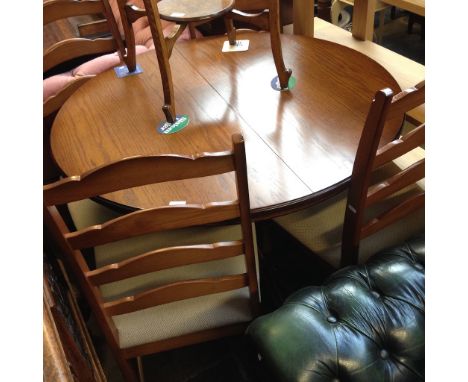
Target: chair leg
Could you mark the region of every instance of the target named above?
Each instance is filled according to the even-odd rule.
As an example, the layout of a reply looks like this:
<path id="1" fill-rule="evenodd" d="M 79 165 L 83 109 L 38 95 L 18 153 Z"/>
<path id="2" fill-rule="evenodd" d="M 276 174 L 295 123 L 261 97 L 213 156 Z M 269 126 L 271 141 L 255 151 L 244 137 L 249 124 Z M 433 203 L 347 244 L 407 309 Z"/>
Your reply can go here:
<path id="1" fill-rule="evenodd" d="M 282 89 L 288 89 L 288 83 L 292 73 L 291 69 L 286 69 L 283 58 L 281 46 L 280 32 L 279 21 L 279 5 L 278 0 L 269 0 L 269 20 L 270 36 L 272 52 L 281 88 Z"/>
<path id="2" fill-rule="evenodd" d="M 412 34 L 414 22 L 414 18 L 413 14 L 411 14 L 409 15 L 408 24 L 407 33 L 410 34 Z"/>
<path id="3" fill-rule="evenodd" d="M 188 24 L 190 36 L 191 39 L 196 39 L 196 32 L 195 27 L 192 22 Z"/>
<path id="4" fill-rule="evenodd" d="M 145 382 L 144 373 L 144 371 L 142 361 L 142 357 L 137 357 L 137 362 L 139 378 L 140 382 Z"/>
<path id="5" fill-rule="evenodd" d="M 135 369 L 133 365 L 132 364 L 132 360 L 123 358 L 120 354 L 116 354 L 117 361 L 125 381 L 128 382 L 139 382 L 139 378 L 138 377 Z"/>
<path id="6" fill-rule="evenodd" d="M 159 13 L 157 6 L 153 6 L 152 0 L 144 0 L 144 4 L 147 11 L 148 18 L 155 48 L 155 50 L 159 66 L 163 89 L 164 97 L 164 104 L 162 108 L 166 118 L 167 122 L 172 123 L 176 122 L 176 117 L 173 86 L 171 70 L 169 62 L 169 54 L 168 49 L 162 30 Z"/>
<path id="7" fill-rule="evenodd" d="M 130 12 L 130 6 L 125 4 L 121 1 L 118 1 L 119 11 L 121 15 L 123 28 L 124 28 L 125 39 L 126 51 L 124 56 L 124 60 L 126 65 L 129 72 L 134 72 L 136 68 L 136 47 L 134 33 L 132 25 L 130 21 L 128 12 Z"/>
<path id="8" fill-rule="evenodd" d="M 227 35 L 229 42 L 230 45 L 233 46 L 236 44 L 236 30 L 234 26 L 232 17 L 228 17 L 230 16 L 228 15 L 224 17 L 224 21 L 226 29 Z"/>
<path id="9" fill-rule="evenodd" d="M 377 41 L 380 45 L 382 42 L 383 35 L 385 20 L 385 9 L 384 9 L 379 12 L 379 26 L 377 32 Z"/>

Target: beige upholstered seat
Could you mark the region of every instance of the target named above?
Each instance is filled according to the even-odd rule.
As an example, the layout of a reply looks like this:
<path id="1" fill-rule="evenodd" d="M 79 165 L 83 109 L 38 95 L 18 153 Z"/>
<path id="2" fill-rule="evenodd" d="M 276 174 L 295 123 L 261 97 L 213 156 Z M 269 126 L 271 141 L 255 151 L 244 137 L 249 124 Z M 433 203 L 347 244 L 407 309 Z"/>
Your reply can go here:
<path id="1" fill-rule="evenodd" d="M 253 318 L 250 311 L 248 287 L 242 289 L 184 300 L 112 317 L 119 334 L 120 347 L 124 348 L 183 335 L 189 333 L 237 323 L 248 322 Z M 239 240 L 241 236 L 240 225 L 227 225 L 208 229 L 197 227 L 146 235 L 95 247 L 95 259 L 97 267 L 119 262 L 150 250 L 172 246 L 200 244 L 231 240 Z M 219 277 L 247 272 L 243 255 L 221 260 L 183 266 L 146 274 L 103 285 L 100 288 L 105 301 L 136 294 L 141 291 L 179 281 L 200 278 Z M 105 222 L 120 215 L 116 212 L 90 199 L 77 202 L 69 203 L 68 207 L 76 228 L 78 229 Z"/>
<path id="2" fill-rule="evenodd" d="M 292 214 L 276 218 L 274 221 L 321 258 L 335 268 L 339 268 L 341 255 L 341 243 L 343 224 L 347 199 L 347 190 L 338 195 L 315 206 Z M 387 247 L 399 243 L 421 231 L 424 226 L 424 209 L 409 215 L 396 224 L 393 224 L 371 236 L 361 241 L 359 255 L 359 263 L 365 262 L 369 256 Z M 378 171 L 375 180 L 390 173 L 395 173 L 397 169 L 405 169 L 425 156 L 424 148 L 416 148 Z M 387 202 L 376 205 L 369 213 L 374 216 L 396 203 L 404 196 L 417 193 L 418 189 L 425 189 L 424 180 L 419 180 L 416 186 L 411 186 L 396 195 L 389 198 Z"/>
<path id="3" fill-rule="evenodd" d="M 145 355 L 243 333 L 249 321 L 259 313 L 258 271 L 253 226 L 251 221 L 244 139 L 240 134 L 233 134 L 231 150 L 188 155 L 153 155 L 128 157 L 101 166 L 76 176 L 72 176 L 44 186 L 44 215 L 45 225 L 55 239 L 87 300 L 126 380 L 137 382 L 131 359 Z M 91 200 L 91 198 L 139 186 L 220 175 L 227 173 L 235 174 L 237 200 L 219 200 L 216 196 L 211 203 L 156 205 L 125 214 L 119 214 Z M 61 206 L 67 206 L 75 226 L 64 221 L 70 217 Z"/>

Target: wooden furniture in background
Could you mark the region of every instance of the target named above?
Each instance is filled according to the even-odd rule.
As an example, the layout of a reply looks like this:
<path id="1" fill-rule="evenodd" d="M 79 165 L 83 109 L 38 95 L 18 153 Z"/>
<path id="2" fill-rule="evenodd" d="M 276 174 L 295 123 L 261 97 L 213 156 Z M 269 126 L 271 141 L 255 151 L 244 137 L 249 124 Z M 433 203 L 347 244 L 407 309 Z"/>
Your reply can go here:
<path id="1" fill-rule="evenodd" d="M 46 25 L 59 20 L 75 16 L 80 16 L 98 14 L 102 14 L 106 15 L 106 20 L 107 30 L 111 33 L 108 37 L 102 38 L 87 38 L 83 35 L 75 38 L 68 38 L 62 41 L 58 41 L 44 50 L 43 57 L 43 71 L 46 72 L 61 64 L 80 58 L 88 56 L 93 56 L 116 51 L 121 55 L 124 51 L 124 46 L 107 0 L 86 0 L 78 1 L 56 0 L 50 0 L 43 3 L 43 24 Z M 76 89 L 93 76 L 82 76 L 69 83 L 56 95 L 44 100 L 43 111 L 44 116 L 47 116 L 59 109 L 65 101 Z"/>
<path id="2" fill-rule="evenodd" d="M 315 37 L 321 39 L 331 41 L 346 46 L 362 53 L 374 60 L 384 67 L 395 79 L 402 89 L 408 88 L 424 80 L 425 76 L 425 66 L 418 63 L 392 51 L 376 44 L 369 40 L 363 41 L 354 38 L 351 33 L 330 23 L 324 21 L 316 17 L 314 21 L 315 23 Z M 414 124 L 422 124 L 425 120 L 425 105 L 421 105 L 407 113 L 408 120 Z"/>
<path id="3" fill-rule="evenodd" d="M 280 33 L 279 5 L 278 0 L 259 0 L 253 3 L 245 0 L 237 0 L 234 5 L 234 0 L 224 0 L 220 1 L 214 0 L 205 1 L 200 5 L 188 0 L 163 0 L 159 2 L 155 0 L 144 0 L 145 9 L 143 10 L 119 0 L 119 7 L 125 31 L 130 66 L 128 70 L 133 71 L 136 63 L 134 37 L 131 24 L 139 18 L 144 16 L 148 16 L 155 45 L 156 54 L 160 71 L 164 96 L 163 111 L 167 122 L 174 123 L 176 119 L 174 88 L 170 63 L 169 62 L 175 42 L 188 25 L 197 25 L 224 16 L 230 46 L 236 45 L 236 32 L 233 21 L 248 22 L 256 27 L 270 32 L 271 47 L 281 89 L 287 89 L 291 71 L 285 67 L 282 54 Z M 165 38 L 162 33 L 160 19 L 176 23 L 173 34 Z"/>
<path id="4" fill-rule="evenodd" d="M 425 15 L 425 0 L 385 0 L 385 3 L 396 7 L 424 17 Z"/>
<path id="5" fill-rule="evenodd" d="M 421 40 L 425 40 L 425 17 L 412 13 L 409 14 L 407 31 L 410 35 L 413 31 L 413 27 L 414 23 L 420 24 L 420 32 Z"/>
<path id="6" fill-rule="evenodd" d="M 134 35 L 132 24 L 141 17 L 147 17 L 148 19 L 160 70 L 160 74 L 164 96 L 163 111 L 167 122 L 172 123 L 176 122 L 176 114 L 172 75 L 169 60 L 175 43 L 189 23 L 202 20 L 209 20 L 228 12 L 233 5 L 233 0 L 225 0 L 221 3 L 212 1 L 205 2 L 200 14 L 200 6 L 193 6 L 194 3 L 181 1 L 182 9 L 171 9 L 172 1 L 166 9 L 170 14 L 181 14 L 186 16 L 186 22 L 179 23 L 175 25 L 173 31 L 169 36 L 165 37 L 162 30 L 158 1 L 156 0 L 143 0 L 144 6 L 144 10 L 122 0 L 119 0 L 118 3 L 124 31 L 127 48 L 128 60 L 128 68 L 131 73 L 136 69 L 136 48 Z M 163 7 L 164 10 L 164 4 L 160 2 Z"/>
<path id="7" fill-rule="evenodd" d="M 376 0 L 355 0 L 353 12 L 353 22 L 352 33 L 355 38 L 359 40 L 368 40 L 372 41 L 374 32 L 374 15 L 380 6 L 376 6 Z M 294 0 L 294 33 L 310 36 L 314 36 L 314 25 L 313 10 L 315 1 Z M 421 16 L 425 16 L 425 0 L 391 0 L 382 2 L 380 0 L 378 4 L 385 4 L 398 7 Z M 327 21 L 331 21 L 331 12 L 332 0 L 318 0 L 318 15 L 320 19 Z"/>
<path id="8" fill-rule="evenodd" d="M 315 0 L 293 0 L 293 30 L 294 34 L 307 36 L 314 37 L 314 18 L 315 14 L 314 12 Z"/>
<path id="9" fill-rule="evenodd" d="M 280 28 L 279 0 L 257 0 L 254 2 L 247 0 L 236 0 L 234 8 L 225 16 L 228 38 L 231 45 L 235 45 L 236 39 L 236 32 L 232 21 L 238 21 L 250 24 L 261 30 L 269 31 L 271 48 L 276 69 L 279 80 L 280 88 L 284 90 L 288 89 L 288 82 L 292 73 L 291 69 L 286 69 L 284 62 L 281 45 Z"/>
<path id="10" fill-rule="evenodd" d="M 44 381 L 83 382 L 105 382 L 106 378 L 103 371 L 76 300 L 74 292 L 64 269 L 58 261 L 50 254 L 44 257 L 43 298 L 43 369 Z"/>
<path id="11" fill-rule="evenodd" d="M 374 22 L 375 0 L 355 0 L 355 4 L 353 14 L 353 24 L 352 33 L 354 37 L 360 40 L 372 40 L 373 36 Z M 386 4 L 400 8 L 421 16 L 425 16 L 425 0 L 385 0 Z"/>
<path id="12" fill-rule="evenodd" d="M 385 23 L 385 12 L 390 6 L 382 1 L 376 0 L 374 8 L 374 12 L 379 14 L 379 27 L 375 33 L 376 40 L 379 44 L 382 40 L 384 23 Z M 334 0 L 330 9 L 331 15 L 331 21 L 334 25 L 338 25 L 338 17 L 342 9 L 344 9 L 347 5 L 354 7 L 355 0 Z"/>
<path id="13" fill-rule="evenodd" d="M 366 261 L 369 256 L 388 247 L 398 244 L 424 230 L 424 214 L 413 214 L 424 207 L 424 184 L 415 184 L 424 178 L 424 151 L 420 146 L 424 144 L 424 123 L 406 134 L 379 148 L 382 132 L 387 121 L 425 102 L 425 85 L 421 83 L 394 96 L 390 88 L 377 92 L 372 104 L 361 135 L 348 191 L 324 203 L 302 211 L 275 219 L 278 224 L 323 260 L 335 267 L 341 267 Z"/>
<path id="14" fill-rule="evenodd" d="M 118 80 L 111 71 L 101 74 L 80 88 L 59 112 L 52 130 L 52 147 L 55 159 L 66 174 L 79 174 L 106 163 L 130 156 L 175 153 L 190 155 L 195 152 L 218 152 L 228 145 L 232 134 L 241 131 L 247 142 L 248 170 L 252 215 L 255 220 L 268 218 L 306 207 L 339 192 L 346 187 L 369 106 L 376 89 L 388 87 L 399 93 L 400 87 L 384 68 L 361 53 L 331 42 L 294 35 L 282 35 L 284 51 L 297 76 L 297 86 L 288 92 L 276 92 L 269 86 L 275 71 L 268 34 L 245 31 L 239 38 L 250 39 L 251 49 L 238 53 L 221 53 L 224 37 L 205 38 L 201 44 L 195 40 L 175 44 L 171 61 L 172 68 L 181 76 L 174 92 L 181 108 L 187 111 L 191 123 L 184 129 L 172 135 L 159 134 L 156 129 L 162 115 L 151 113 L 152 106 L 162 101 L 155 55 L 150 52 L 139 55 L 143 73 Z M 184 181 L 174 185 L 162 184 L 106 194 L 102 197 L 107 201 L 132 210 L 155 205 L 166 205 L 172 200 L 185 200 L 189 203 L 206 203 L 219 194 L 224 199 L 235 198 L 235 182 L 227 175 L 218 180 L 207 179 L 207 182 Z M 390 122 L 384 132 L 382 144 L 389 142 L 396 136 L 402 122 L 403 115 Z"/>
<path id="15" fill-rule="evenodd" d="M 250 211 L 244 143 L 241 135 L 232 136 L 232 151 L 192 155 L 138 156 L 127 158 L 74 177 L 66 178 L 44 187 L 44 216 L 46 224 L 72 270 L 127 381 L 138 380 L 130 363 L 131 358 L 244 332 L 247 322 L 258 314 L 259 302 L 256 267 Z M 57 209 L 58 205 L 79 201 L 83 204 L 89 203 L 88 198 L 114 191 L 155 183 L 219 175 L 227 172 L 234 172 L 237 196 L 235 201 L 219 201 L 207 204 L 158 205 L 103 222 L 93 222 L 88 226 L 71 232 Z M 205 229 L 215 231 L 214 240 L 203 244 L 196 242 L 203 236 L 194 227 L 240 219 L 236 238 L 223 239 L 223 228 L 213 227 Z M 103 251 L 95 251 L 97 269 L 89 269 L 82 249 L 98 247 Z M 117 244 L 121 252 L 119 260 L 109 261 L 112 244 Z M 141 252 L 141 240 L 148 240 L 149 233 L 156 234 L 149 241 L 150 247 Z M 170 231 L 175 233 L 174 244 L 167 245 Z M 179 245 L 187 240 L 195 245 Z M 106 256 L 102 247 L 109 243 Z M 86 207 L 79 206 L 79 214 Z"/>
<path id="16" fill-rule="evenodd" d="M 78 1 L 56 0 L 43 1 L 44 48 L 43 59 L 43 69 L 45 77 L 51 77 L 55 74 L 69 71 L 86 61 L 99 55 L 118 51 L 122 58 L 124 47 L 116 23 L 107 0 L 88 0 Z M 95 75 L 88 74 L 59 78 L 44 80 L 43 120 L 43 177 L 45 182 L 58 177 L 60 173 L 51 157 L 49 140 L 50 128 L 56 113 L 66 100 L 83 84 Z M 95 38 L 96 29 L 91 27 L 92 23 L 81 30 L 81 35 L 77 36 L 67 19 L 75 17 L 85 20 L 92 20 L 97 15 L 104 15 L 105 19 L 101 22 L 99 30 L 102 34 L 105 25 L 107 33 L 106 37 Z M 51 31 L 56 33 L 46 33 Z"/>

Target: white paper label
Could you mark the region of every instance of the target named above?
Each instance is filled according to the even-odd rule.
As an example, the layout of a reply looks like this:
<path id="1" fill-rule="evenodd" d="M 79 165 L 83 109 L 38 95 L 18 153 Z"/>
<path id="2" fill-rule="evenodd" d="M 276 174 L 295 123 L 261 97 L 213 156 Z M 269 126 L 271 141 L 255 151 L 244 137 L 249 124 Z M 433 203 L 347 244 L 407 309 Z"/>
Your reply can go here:
<path id="1" fill-rule="evenodd" d="M 169 204 L 170 206 L 185 205 L 186 205 L 186 201 L 170 201 Z"/>
<path id="2" fill-rule="evenodd" d="M 249 47 L 249 40 L 236 40 L 236 41 L 235 45 L 230 45 L 229 41 L 224 41 L 222 52 L 230 52 L 247 51 Z"/>

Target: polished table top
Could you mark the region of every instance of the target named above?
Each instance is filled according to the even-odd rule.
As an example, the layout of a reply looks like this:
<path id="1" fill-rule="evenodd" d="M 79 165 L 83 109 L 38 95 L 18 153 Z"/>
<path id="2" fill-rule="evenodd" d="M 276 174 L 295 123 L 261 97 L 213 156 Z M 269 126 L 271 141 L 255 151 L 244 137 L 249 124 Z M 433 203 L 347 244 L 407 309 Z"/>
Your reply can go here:
<path id="1" fill-rule="evenodd" d="M 190 154 L 230 149 L 230 134 L 241 131 L 245 138 L 252 216 L 255 221 L 282 214 L 310 205 L 343 189 L 350 175 L 359 139 L 372 98 L 377 90 L 389 87 L 396 93 L 400 91 L 398 84 L 385 69 L 361 53 L 331 42 L 295 35 L 281 35 L 285 65 L 292 70 L 297 83 L 291 91 L 277 92 L 269 84 L 276 74 L 267 33 L 252 32 L 238 35 L 238 39 L 250 39 L 248 52 L 221 53 L 225 36 L 177 43 L 170 60 L 173 73 L 176 107 L 179 114 L 189 114 L 190 124 L 175 134 L 164 135 L 157 132 L 157 127 L 164 119 L 161 107 L 164 99 L 154 50 L 136 57 L 144 73 L 119 79 L 112 70 L 99 75 L 84 84 L 64 105 L 58 114 L 51 131 L 51 147 L 55 159 L 66 175 L 76 175 L 100 165 L 125 157 L 142 154 Z M 219 178 L 188 180 L 136 188 L 105 195 L 107 201 L 132 208 L 166 204 L 174 200 L 184 200 L 189 203 L 236 199 L 234 179 L 231 173 Z M 402 116 L 387 123 L 381 144 L 390 141 L 397 133 L 403 120 Z"/>

